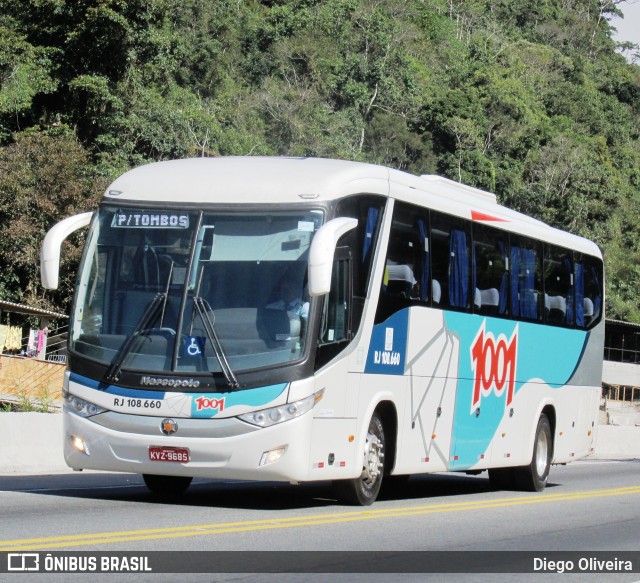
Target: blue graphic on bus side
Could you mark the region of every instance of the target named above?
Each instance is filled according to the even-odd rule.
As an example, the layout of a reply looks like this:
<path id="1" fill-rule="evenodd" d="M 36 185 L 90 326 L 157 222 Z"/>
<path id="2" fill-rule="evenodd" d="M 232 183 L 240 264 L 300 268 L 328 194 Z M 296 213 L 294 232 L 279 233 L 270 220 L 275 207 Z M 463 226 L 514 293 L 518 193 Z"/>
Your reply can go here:
<path id="1" fill-rule="evenodd" d="M 365 373 L 404 375 L 408 329 L 408 309 L 396 313 L 384 322 L 373 327 L 371 340 L 365 367 Z"/>
<path id="2" fill-rule="evenodd" d="M 568 329 L 450 312 L 445 314 L 445 325 L 448 331 L 459 339 L 458 379 L 452 438 L 450 469 L 456 470 L 470 468 L 477 464 L 481 456 L 486 453 L 502 419 L 518 392 L 528 381 L 542 384 L 554 389 L 560 389 L 567 384 L 581 361 L 588 335 L 585 331 Z"/>
<path id="3" fill-rule="evenodd" d="M 518 393 L 526 383 L 537 383 L 558 390 L 567 384 L 580 364 L 589 335 L 586 331 L 562 328 L 454 312 L 444 312 L 444 324 L 448 333 L 459 340 L 457 384 L 449 466 L 453 470 L 462 470 L 474 467 L 488 452 L 489 447 L 506 412 Z M 365 373 L 404 375 L 407 344 L 409 310 L 405 309 L 395 314 L 383 323 L 374 326 L 365 368 Z"/>

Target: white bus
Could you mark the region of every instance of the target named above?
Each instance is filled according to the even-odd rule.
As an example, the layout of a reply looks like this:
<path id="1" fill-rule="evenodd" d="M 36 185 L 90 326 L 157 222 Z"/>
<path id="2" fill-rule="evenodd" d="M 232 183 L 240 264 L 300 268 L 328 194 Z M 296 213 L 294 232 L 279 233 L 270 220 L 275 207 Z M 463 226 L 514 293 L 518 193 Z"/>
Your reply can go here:
<path id="1" fill-rule="evenodd" d="M 80 268 L 70 328 L 64 395 L 64 452 L 70 468 L 140 473 L 152 492 L 175 495 L 184 491 L 194 477 L 292 482 L 333 480 L 339 501 L 367 506 L 377 498 L 384 477 L 451 471 L 477 473 L 486 469 L 495 488 L 544 489 L 551 464 L 562 464 L 590 454 L 594 446 L 600 392 L 604 333 L 602 256 L 596 245 L 499 205 L 494 195 L 436 176 L 416 176 L 371 164 L 303 158 L 224 157 L 152 163 L 127 172 L 108 187 L 97 211 L 67 218 L 51 229 L 41 246 L 43 287 L 57 287 L 60 244 L 72 231 L 91 223 Z"/>

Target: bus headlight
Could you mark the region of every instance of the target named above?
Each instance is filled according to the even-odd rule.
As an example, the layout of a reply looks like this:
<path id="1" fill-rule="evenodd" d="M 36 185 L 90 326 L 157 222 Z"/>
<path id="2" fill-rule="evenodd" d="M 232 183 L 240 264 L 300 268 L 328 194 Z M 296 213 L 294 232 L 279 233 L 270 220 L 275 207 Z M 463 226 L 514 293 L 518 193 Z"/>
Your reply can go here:
<path id="1" fill-rule="evenodd" d="M 268 427 L 302 416 L 311 410 L 322 398 L 324 393 L 324 389 L 304 399 L 292 403 L 288 403 L 280 406 L 261 410 L 247 414 L 239 415 L 238 418 L 253 425 L 261 427 Z"/>
<path id="2" fill-rule="evenodd" d="M 72 394 L 66 390 L 63 395 L 63 412 L 70 412 L 78 415 L 82 417 L 90 417 L 107 411 L 108 410 Z"/>
<path id="3" fill-rule="evenodd" d="M 273 463 L 278 460 L 283 456 L 287 449 L 284 445 L 283 447 L 277 448 L 273 450 L 267 451 L 262 454 L 261 459 L 259 463 L 259 467 L 261 467 Z"/>
<path id="4" fill-rule="evenodd" d="M 76 450 L 88 456 L 90 455 L 89 449 L 87 443 L 83 439 L 79 437 L 74 435 L 70 435 L 70 439 L 73 446 Z"/>

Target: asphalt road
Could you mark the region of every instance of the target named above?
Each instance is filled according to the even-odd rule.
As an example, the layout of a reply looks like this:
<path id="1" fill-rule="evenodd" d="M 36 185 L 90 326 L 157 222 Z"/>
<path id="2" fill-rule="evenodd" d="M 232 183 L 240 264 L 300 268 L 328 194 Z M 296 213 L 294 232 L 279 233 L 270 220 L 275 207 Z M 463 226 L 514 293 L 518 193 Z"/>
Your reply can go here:
<path id="1" fill-rule="evenodd" d="M 310 551 L 310 557 L 320 551 L 370 551 L 364 555 L 375 569 L 377 552 L 424 551 L 459 551 L 453 558 L 480 551 L 496 561 L 507 556 L 494 551 L 527 551 L 541 555 L 576 551 L 586 556 L 595 551 L 640 551 L 640 461 L 581 462 L 552 468 L 549 485 L 543 493 L 491 491 L 486 473 L 476 476 L 449 474 L 416 477 L 384 495 L 370 508 L 338 506 L 328 485 L 318 483 L 296 486 L 284 484 L 197 480 L 179 501 L 169 502 L 153 498 L 138 476 L 92 472 L 59 474 L 47 476 L 25 475 L 0 476 L 0 551 L 23 552 L 218 551 L 217 557 L 233 551 Z M 237 573 L 175 576 L 158 573 L 149 575 L 91 575 L 90 580 L 165 581 L 357 581 L 557 581 L 557 574 L 420 574 L 278 575 Z M 619 574 L 572 574 L 573 581 L 640 581 L 640 572 Z M 28 575 L 9 573 L 0 578 L 9 581 L 80 581 L 81 575 Z M 288 560 L 286 553 L 273 555 Z"/>

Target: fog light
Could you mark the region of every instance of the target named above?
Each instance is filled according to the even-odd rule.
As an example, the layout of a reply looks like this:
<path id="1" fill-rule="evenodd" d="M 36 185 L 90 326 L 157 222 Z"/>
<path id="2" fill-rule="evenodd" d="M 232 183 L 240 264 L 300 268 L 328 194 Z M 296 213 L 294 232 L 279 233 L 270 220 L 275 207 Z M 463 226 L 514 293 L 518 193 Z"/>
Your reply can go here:
<path id="1" fill-rule="evenodd" d="M 279 448 L 273 450 L 267 451 L 262 454 L 261 459 L 259 465 L 261 467 L 268 464 L 272 463 L 278 460 L 283 456 L 286 451 L 287 446 Z"/>
<path id="2" fill-rule="evenodd" d="M 73 447 L 82 453 L 87 454 L 85 455 L 90 455 L 89 449 L 86 443 L 80 437 L 72 435 L 71 440 Z"/>

